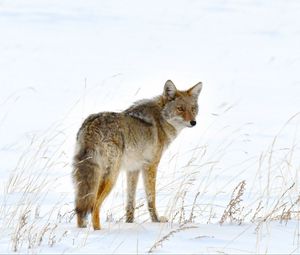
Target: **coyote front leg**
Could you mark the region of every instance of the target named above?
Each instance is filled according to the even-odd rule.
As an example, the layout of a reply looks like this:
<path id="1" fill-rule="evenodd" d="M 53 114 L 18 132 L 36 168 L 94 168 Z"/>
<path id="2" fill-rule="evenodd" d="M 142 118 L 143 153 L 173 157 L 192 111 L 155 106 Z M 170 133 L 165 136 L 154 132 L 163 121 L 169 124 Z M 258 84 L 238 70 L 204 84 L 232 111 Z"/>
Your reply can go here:
<path id="1" fill-rule="evenodd" d="M 126 216 L 126 222 L 131 223 L 133 222 L 134 218 L 135 204 L 136 190 L 138 181 L 139 173 L 141 171 L 127 171 L 127 197 Z"/>
<path id="2" fill-rule="evenodd" d="M 155 164 L 145 168 L 143 171 L 143 175 L 145 190 L 147 199 L 148 207 L 149 212 L 152 220 L 152 222 L 165 222 L 168 220 L 164 217 L 158 217 L 156 207 L 156 178 L 157 168 L 157 164 Z"/>

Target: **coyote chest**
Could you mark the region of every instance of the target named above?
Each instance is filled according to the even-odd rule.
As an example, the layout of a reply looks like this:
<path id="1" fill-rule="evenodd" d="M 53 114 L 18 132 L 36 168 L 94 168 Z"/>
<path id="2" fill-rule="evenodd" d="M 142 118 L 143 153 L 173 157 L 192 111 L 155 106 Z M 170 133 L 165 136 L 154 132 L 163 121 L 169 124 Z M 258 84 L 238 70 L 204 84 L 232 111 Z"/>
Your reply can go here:
<path id="1" fill-rule="evenodd" d="M 142 146 L 145 147 L 140 149 L 135 147 L 130 147 L 126 148 L 122 157 L 121 164 L 121 169 L 128 171 L 135 171 L 143 169 L 143 168 L 151 162 L 152 162 L 155 157 L 154 149 L 153 146 L 149 145 L 150 146 Z"/>

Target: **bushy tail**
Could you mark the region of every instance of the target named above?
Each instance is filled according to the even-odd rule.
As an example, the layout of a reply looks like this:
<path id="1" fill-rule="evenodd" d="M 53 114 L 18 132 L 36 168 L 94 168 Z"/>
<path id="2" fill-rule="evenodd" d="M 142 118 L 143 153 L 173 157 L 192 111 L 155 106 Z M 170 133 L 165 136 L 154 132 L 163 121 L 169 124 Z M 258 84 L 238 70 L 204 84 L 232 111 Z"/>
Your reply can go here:
<path id="1" fill-rule="evenodd" d="M 75 155 L 73 167 L 73 180 L 75 187 L 76 191 L 75 200 L 75 211 L 77 215 L 77 221 L 78 227 L 86 227 L 86 220 L 87 214 L 91 212 L 93 208 L 96 197 L 97 190 L 99 181 L 99 166 L 92 161 L 92 153 L 85 150 L 81 150 L 77 155 Z"/>

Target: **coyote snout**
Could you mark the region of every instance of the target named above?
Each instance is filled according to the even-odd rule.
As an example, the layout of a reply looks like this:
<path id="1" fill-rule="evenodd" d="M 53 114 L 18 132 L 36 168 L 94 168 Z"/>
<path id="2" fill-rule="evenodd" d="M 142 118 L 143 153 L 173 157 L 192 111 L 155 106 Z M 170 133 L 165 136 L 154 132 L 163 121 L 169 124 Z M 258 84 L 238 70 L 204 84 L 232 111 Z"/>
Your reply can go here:
<path id="1" fill-rule="evenodd" d="M 190 123 L 191 127 L 195 126 L 196 125 L 196 121 L 195 120 L 191 120 Z"/>
<path id="2" fill-rule="evenodd" d="M 133 222 L 135 206 L 135 193 L 140 172 L 142 172 L 146 194 L 149 213 L 153 222 L 165 221 L 165 217 L 159 217 L 156 208 L 156 177 L 157 167 L 163 153 L 170 143 L 184 127 L 192 127 L 196 125 L 196 118 L 198 111 L 198 105 L 197 100 L 202 88 L 202 83 L 198 83 L 186 91 L 177 90 L 172 81 L 168 80 L 165 84 L 163 94 L 154 98 L 139 101 L 121 113 L 105 112 L 90 115 L 84 122 L 78 132 L 76 150 L 73 166 L 73 180 L 76 191 L 75 198 L 75 211 L 77 215 L 77 227 L 86 227 L 88 213 L 92 213 L 92 222 L 94 230 L 101 229 L 99 211 L 103 202 L 114 186 L 121 168 L 127 171 L 127 191 L 126 222 Z"/>

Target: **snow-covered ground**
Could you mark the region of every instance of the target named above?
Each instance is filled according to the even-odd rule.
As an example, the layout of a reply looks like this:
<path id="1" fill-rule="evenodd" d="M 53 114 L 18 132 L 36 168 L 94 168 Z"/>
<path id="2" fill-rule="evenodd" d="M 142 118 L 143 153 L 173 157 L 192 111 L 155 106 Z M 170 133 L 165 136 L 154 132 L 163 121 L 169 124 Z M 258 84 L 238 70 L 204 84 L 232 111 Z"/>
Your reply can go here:
<path id="1" fill-rule="evenodd" d="M 299 253 L 300 239 L 299 209 L 300 127 L 300 2 L 296 0 L 225 0 L 108 1 L 34 0 L 0 0 L 0 185 L 0 252 L 37 253 Z M 123 172 L 118 183 L 102 208 L 103 231 L 76 228 L 73 210 L 73 189 L 70 174 L 76 132 L 84 118 L 91 113 L 107 110 L 119 112 L 138 99 L 147 98 L 161 94 L 166 79 L 172 79 L 179 89 L 185 89 L 201 80 L 204 86 L 199 99 L 200 110 L 196 128 L 184 130 L 166 152 L 159 167 L 157 189 L 158 211 L 169 218 L 169 223 L 151 223 L 147 212 L 142 184 L 138 185 L 136 223 L 124 224 L 126 184 Z"/>

